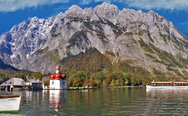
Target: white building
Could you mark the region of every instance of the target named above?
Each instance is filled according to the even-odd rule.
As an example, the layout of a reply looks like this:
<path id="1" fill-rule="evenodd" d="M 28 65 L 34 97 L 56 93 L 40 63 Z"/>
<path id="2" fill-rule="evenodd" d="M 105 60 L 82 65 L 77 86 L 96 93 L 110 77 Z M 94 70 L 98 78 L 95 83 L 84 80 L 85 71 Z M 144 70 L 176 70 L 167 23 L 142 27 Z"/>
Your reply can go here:
<path id="1" fill-rule="evenodd" d="M 44 86 L 43 82 L 42 82 L 38 79 L 27 79 L 26 82 L 26 86 L 30 89 L 38 90 L 43 89 L 43 84 Z"/>
<path id="2" fill-rule="evenodd" d="M 66 78 L 64 74 L 60 74 L 59 71 L 60 73 L 60 68 L 58 65 L 56 68 L 56 73 L 50 76 L 50 84 L 49 89 L 66 89 L 67 87 Z"/>

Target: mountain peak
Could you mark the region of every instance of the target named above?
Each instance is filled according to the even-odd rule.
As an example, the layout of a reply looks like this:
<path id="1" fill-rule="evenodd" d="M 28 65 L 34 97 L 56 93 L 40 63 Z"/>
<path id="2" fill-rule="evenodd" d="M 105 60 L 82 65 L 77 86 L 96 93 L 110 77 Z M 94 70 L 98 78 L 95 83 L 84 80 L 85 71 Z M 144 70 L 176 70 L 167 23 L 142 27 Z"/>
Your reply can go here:
<path id="1" fill-rule="evenodd" d="M 152 15 L 159 15 L 157 13 L 152 10 L 151 9 L 148 13 Z"/>
<path id="2" fill-rule="evenodd" d="M 28 20 L 38 20 L 38 17 L 34 16 L 35 17 L 28 18 Z"/>
<path id="3" fill-rule="evenodd" d="M 83 9 L 76 5 L 72 5 L 68 10 L 79 11 L 83 10 Z"/>
<path id="4" fill-rule="evenodd" d="M 58 16 L 62 16 L 63 14 L 61 11 L 58 15 Z"/>
<path id="5" fill-rule="evenodd" d="M 63 14 L 67 15 L 71 15 L 75 16 L 73 15 L 78 16 L 75 14 L 79 13 L 78 14 L 82 12 L 83 10 L 83 9 L 76 5 L 73 5 Z"/>
<path id="6" fill-rule="evenodd" d="M 98 7 L 106 9 L 112 9 L 119 10 L 117 6 L 106 2 L 103 2 L 103 4 L 95 6 Z"/>
<path id="7" fill-rule="evenodd" d="M 105 2 L 104 2 L 100 5 L 103 6 L 110 6 L 112 4 Z"/>
<path id="8" fill-rule="evenodd" d="M 99 15 L 97 16 L 109 18 L 109 20 L 115 20 L 113 18 L 117 17 L 120 11 L 119 10 L 117 6 L 115 5 L 114 5 L 104 2 L 103 4 L 99 5 L 97 5 L 94 9 L 94 11 Z"/>

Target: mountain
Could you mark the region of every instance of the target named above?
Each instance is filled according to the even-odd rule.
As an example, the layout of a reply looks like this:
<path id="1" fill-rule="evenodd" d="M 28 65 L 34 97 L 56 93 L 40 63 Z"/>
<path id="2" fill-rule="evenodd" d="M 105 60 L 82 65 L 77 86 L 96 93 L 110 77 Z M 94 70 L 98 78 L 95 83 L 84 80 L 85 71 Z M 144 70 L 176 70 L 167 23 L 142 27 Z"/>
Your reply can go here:
<path id="1" fill-rule="evenodd" d="M 19 70 L 11 66 L 6 64 L 1 60 L 0 61 L 0 70 L 8 70 L 19 71 Z"/>
<path id="2" fill-rule="evenodd" d="M 90 8 L 82 9 L 75 5 L 71 6 L 65 13 L 61 13 L 54 17 L 51 17 L 47 19 L 39 19 L 36 17 L 31 18 L 13 27 L 10 31 L 5 33 L 0 36 L 0 57 L 5 63 L 22 70 L 28 70 L 36 72 L 44 72 L 42 73 L 54 72 L 54 67 L 58 64 L 63 64 L 63 69 L 68 71 L 73 70 L 100 71 L 105 69 L 109 70 L 113 70 L 112 67 L 123 67 L 127 65 L 134 67 L 140 67 L 149 72 L 157 72 L 170 73 L 176 76 L 185 78 L 188 70 L 188 39 L 172 24 L 174 23 L 168 21 L 163 17 L 153 11 L 145 12 L 128 9 L 119 10 L 117 6 L 106 3 L 99 5 L 94 8 Z"/>

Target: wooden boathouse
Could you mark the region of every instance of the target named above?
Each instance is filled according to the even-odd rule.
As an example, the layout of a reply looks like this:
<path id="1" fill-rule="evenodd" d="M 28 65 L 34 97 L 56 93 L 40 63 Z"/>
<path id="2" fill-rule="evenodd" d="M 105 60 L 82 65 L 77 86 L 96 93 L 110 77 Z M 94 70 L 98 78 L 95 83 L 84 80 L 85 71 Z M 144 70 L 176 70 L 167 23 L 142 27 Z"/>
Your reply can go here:
<path id="1" fill-rule="evenodd" d="M 8 80 L 0 85 L 0 90 L 11 91 L 12 91 L 16 88 L 24 88 L 25 84 L 25 81 L 23 79 L 19 78 L 12 78 Z"/>

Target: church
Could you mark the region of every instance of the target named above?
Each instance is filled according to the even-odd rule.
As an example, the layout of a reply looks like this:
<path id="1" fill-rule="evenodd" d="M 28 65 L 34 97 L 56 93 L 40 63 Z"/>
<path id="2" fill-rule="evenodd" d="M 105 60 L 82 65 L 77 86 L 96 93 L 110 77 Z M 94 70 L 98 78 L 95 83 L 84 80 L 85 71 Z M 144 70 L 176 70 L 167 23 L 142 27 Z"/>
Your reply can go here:
<path id="1" fill-rule="evenodd" d="M 60 66 L 57 66 L 56 69 L 56 73 L 52 74 L 50 77 L 50 84 L 49 89 L 67 89 L 67 85 L 66 76 L 64 74 L 60 74 Z"/>

